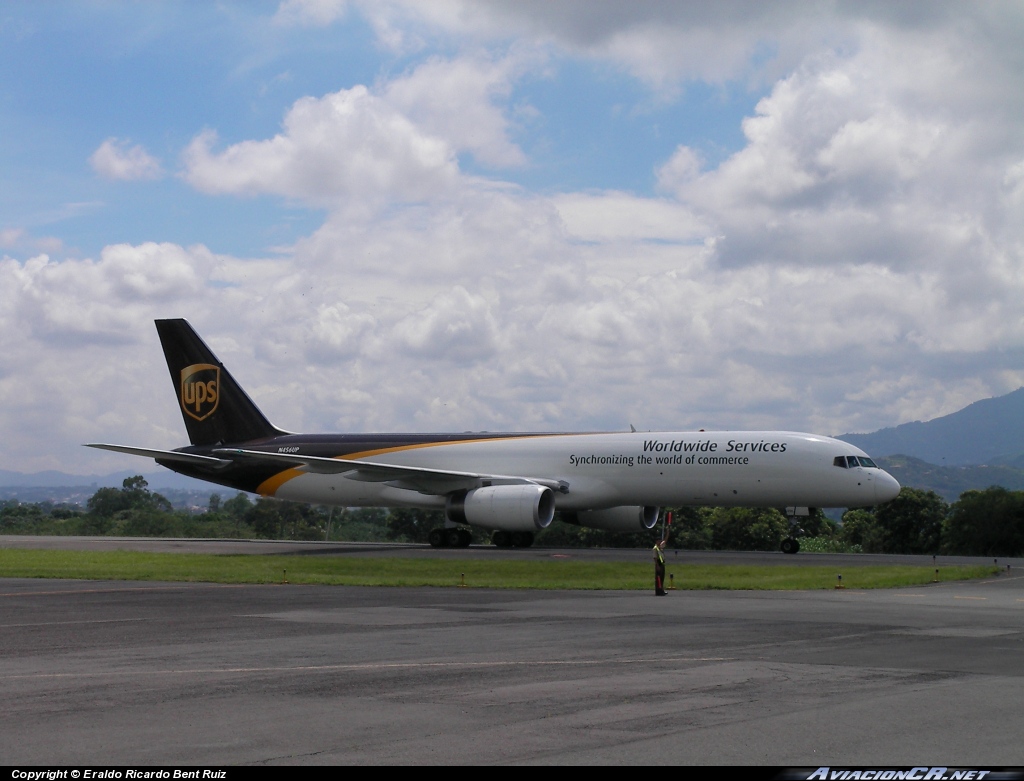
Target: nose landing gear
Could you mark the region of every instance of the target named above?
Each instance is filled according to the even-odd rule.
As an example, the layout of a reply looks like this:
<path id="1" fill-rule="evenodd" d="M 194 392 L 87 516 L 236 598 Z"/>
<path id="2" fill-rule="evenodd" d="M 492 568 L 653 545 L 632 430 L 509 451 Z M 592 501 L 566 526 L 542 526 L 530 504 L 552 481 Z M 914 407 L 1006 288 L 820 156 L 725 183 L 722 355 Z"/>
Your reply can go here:
<path id="1" fill-rule="evenodd" d="M 780 547 L 781 551 L 786 554 L 794 554 L 798 552 L 800 547 L 797 537 L 803 531 L 799 526 L 799 517 L 809 517 L 811 513 L 811 508 L 791 506 L 784 508 L 784 512 L 790 525 L 789 536 L 782 541 Z"/>

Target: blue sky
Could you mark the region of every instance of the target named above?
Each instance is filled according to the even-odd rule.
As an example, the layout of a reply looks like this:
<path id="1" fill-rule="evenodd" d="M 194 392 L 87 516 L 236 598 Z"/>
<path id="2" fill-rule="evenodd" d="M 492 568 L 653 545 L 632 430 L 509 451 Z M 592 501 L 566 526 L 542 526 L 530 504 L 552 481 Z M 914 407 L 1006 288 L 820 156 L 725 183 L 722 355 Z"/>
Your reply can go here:
<path id="1" fill-rule="evenodd" d="M 189 317 L 277 424 L 290 429 L 332 430 L 785 428 L 841 434 L 934 417 L 1023 385 L 1024 111 L 1020 5 L 804 3 L 519 2 L 286 0 L 282 3 L 22 3 L 0 9 L 0 426 L 0 469 L 91 471 L 129 467 L 130 459 L 82 450 L 85 440 L 174 447 L 184 438 L 152 327 L 153 317 Z"/>
<path id="2" fill-rule="evenodd" d="M 230 201 L 197 193 L 173 177 L 181 150 L 203 128 L 215 129 L 223 143 L 272 136 L 280 129 L 282 115 L 295 100 L 399 76 L 427 57 L 451 55 L 458 43 L 442 40 L 428 52 L 398 53 L 380 46 L 366 20 L 354 11 L 325 29 L 273 24 L 276 4 L 159 4 L 87 3 L 60 5 L 19 4 L 5 8 L 2 25 L 3 102 L 5 193 L 3 204 L 5 222 L 58 236 L 72 255 L 92 255 L 111 242 L 169 241 L 184 244 L 201 242 L 219 252 L 249 255 L 291 242 L 314 229 L 323 216 L 273 197 Z M 622 70 L 568 54 L 544 51 L 544 64 L 515 84 L 508 99 L 515 115 L 510 135 L 529 157 L 527 164 L 502 172 L 502 179 L 541 192 L 611 189 L 654 195 L 656 169 L 682 142 L 699 150 L 712 165 L 743 145 L 740 123 L 764 92 L 733 84 L 683 83 L 677 96 L 665 97 Z M 142 146 L 162 162 L 168 176 L 129 187 L 97 177 L 87 160 L 102 140 L 112 137 Z M 466 172 L 492 176 L 494 169 L 462 154 L 460 162 Z M 505 52 L 515 42 L 501 41 L 494 49 Z"/>

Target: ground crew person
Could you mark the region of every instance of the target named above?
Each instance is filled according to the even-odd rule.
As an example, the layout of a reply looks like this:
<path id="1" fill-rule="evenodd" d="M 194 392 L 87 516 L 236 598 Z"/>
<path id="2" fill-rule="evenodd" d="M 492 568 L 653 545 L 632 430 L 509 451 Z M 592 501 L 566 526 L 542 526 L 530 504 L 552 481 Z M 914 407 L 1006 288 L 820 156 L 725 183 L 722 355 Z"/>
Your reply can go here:
<path id="1" fill-rule="evenodd" d="M 665 560 L 663 551 L 667 541 L 667 536 L 655 544 L 653 550 L 653 556 L 655 575 L 655 596 L 662 596 L 667 594 L 664 586 L 665 573 L 666 571 Z"/>

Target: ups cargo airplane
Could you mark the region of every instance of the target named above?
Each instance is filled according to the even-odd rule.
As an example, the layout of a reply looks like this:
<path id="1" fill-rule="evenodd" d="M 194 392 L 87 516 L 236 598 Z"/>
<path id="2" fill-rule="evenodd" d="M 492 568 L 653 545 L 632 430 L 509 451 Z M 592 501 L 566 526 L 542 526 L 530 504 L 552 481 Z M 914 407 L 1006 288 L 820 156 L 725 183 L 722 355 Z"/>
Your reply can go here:
<path id="1" fill-rule="evenodd" d="M 534 533 L 549 526 L 557 509 L 565 521 L 587 527 L 624 532 L 652 530 L 664 505 L 783 507 L 793 524 L 812 507 L 869 507 L 897 497 L 900 484 L 855 446 L 824 436 L 782 431 L 563 433 L 293 434 L 272 425 L 189 324 L 181 318 L 155 321 L 191 445 L 170 451 L 100 443 L 88 446 L 146 457 L 176 472 L 235 489 L 286 500 L 344 506 L 415 507 L 445 511 L 445 527 L 432 530 L 429 541 L 435 546 L 467 546 L 471 538 L 465 524 L 491 530 L 496 546 L 530 546 Z M 792 536 L 781 545 L 785 552 L 796 552 L 798 544 Z"/>

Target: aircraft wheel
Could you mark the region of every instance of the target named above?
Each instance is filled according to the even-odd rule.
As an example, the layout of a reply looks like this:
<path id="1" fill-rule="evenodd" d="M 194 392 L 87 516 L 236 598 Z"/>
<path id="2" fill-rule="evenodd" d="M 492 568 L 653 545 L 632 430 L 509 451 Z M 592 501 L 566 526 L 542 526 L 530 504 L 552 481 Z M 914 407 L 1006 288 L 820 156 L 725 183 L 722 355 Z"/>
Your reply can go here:
<path id="1" fill-rule="evenodd" d="M 509 532 L 503 531 L 495 531 L 492 536 L 492 541 L 495 546 L 501 548 L 506 548 L 511 547 L 513 543 L 512 536 Z"/>
<path id="2" fill-rule="evenodd" d="M 428 541 L 431 547 L 438 548 L 445 547 L 447 542 L 447 541 L 444 529 L 436 528 L 430 531 L 428 535 Z"/>
<path id="3" fill-rule="evenodd" d="M 458 547 L 464 548 L 469 547 L 472 541 L 472 535 L 470 531 L 466 529 L 462 528 L 458 529 L 459 537 L 459 543 Z"/>
<path id="4" fill-rule="evenodd" d="M 453 528 L 444 530 L 445 543 L 445 547 L 449 547 L 453 548 L 462 547 L 462 530 L 457 528 Z"/>
<path id="5" fill-rule="evenodd" d="M 783 553 L 790 554 L 794 554 L 798 552 L 799 548 L 799 542 L 794 538 L 785 538 L 781 544 L 781 549 Z"/>

